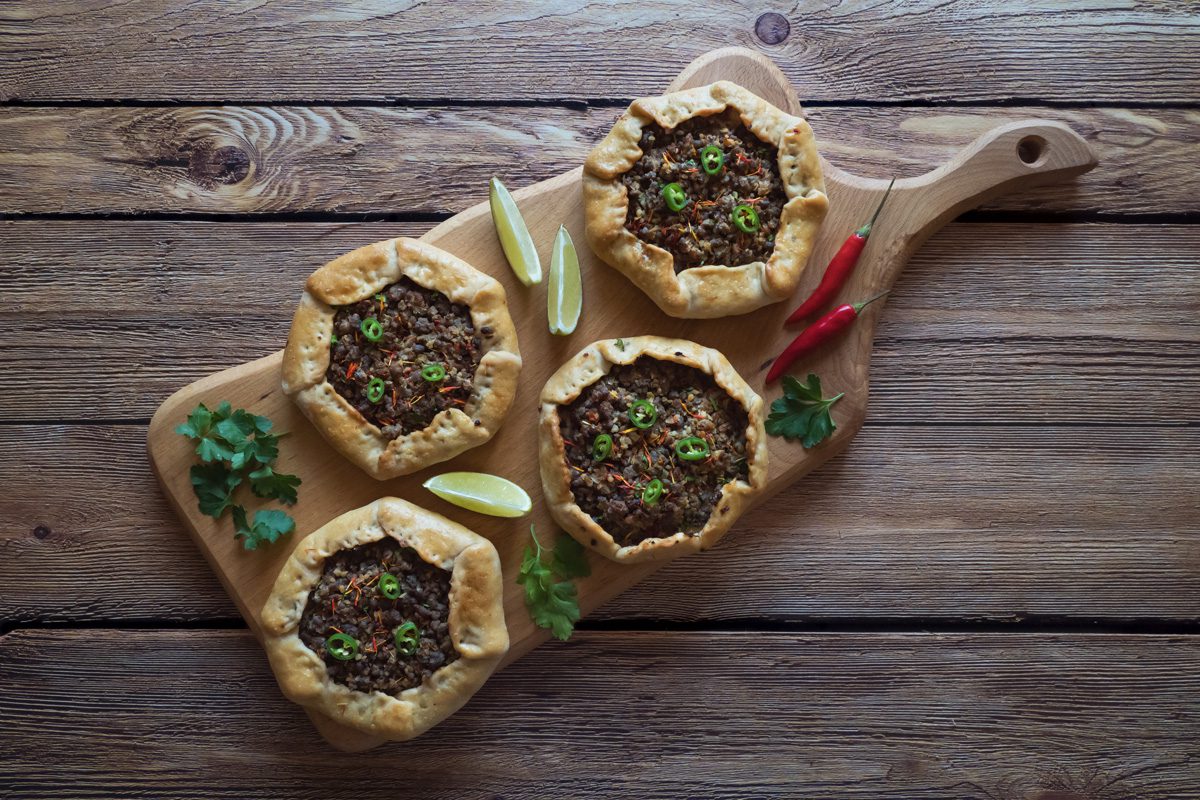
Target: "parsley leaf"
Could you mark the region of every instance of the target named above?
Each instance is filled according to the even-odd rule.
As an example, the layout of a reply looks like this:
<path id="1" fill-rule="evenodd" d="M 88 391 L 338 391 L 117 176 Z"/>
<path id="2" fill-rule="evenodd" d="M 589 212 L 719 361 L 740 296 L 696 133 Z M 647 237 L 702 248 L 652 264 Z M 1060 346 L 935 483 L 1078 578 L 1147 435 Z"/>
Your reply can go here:
<path id="1" fill-rule="evenodd" d="M 539 605 L 531 609 L 531 617 L 537 626 L 550 629 L 554 637 L 562 641 L 567 641 L 571 637 L 574 625 L 580 618 L 576 585 L 570 581 L 552 583 L 546 596 Z"/>
<path id="2" fill-rule="evenodd" d="M 255 463 L 265 465 L 273 463 L 279 455 L 278 442 L 282 436 L 260 433 L 254 437 L 243 440 L 232 454 L 229 460 L 234 469 L 239 469 Z"/>
<path id="3" fill-rule="evenodd" d="M 232 496 L 233 492 L 242 481 L 242 477 L 222 464 L 211 464 L 193 465 L 190 470 L 190 479 L 198 501 L 199 509 L 202 513 L 218 519 L 225 510 L 233 505 Z"/>
<path id="4" fill-rule="evenodd" d="M 772 402 L 765 426 L 766 433 L 775 436 L 781 436 L 789 440 L 800 439 L 803 447 L 812 448 L 832 434 L 836 427 L 830 414 L 830 407 L 844 396 L 844 392 L 828 399 L 823 398 L 820 380 L 815 374 L 810 373 L 805 383 L 792 376 L 785 376 L 782 381 L 784 395 Z"/>
<path id="5" fill-rule="evenodd" d="M 253 520 L 253 524 L 248 524 L 245 508 L 239 505 L 232 507 L 232 514 L 235 526 L 235 538 L 241 538 L 245 550 L 255 550 L 260 544 L 276 542 L 283 535 L 291 534 L 295 527 L 295 522 L 287 513 L 279 510 L 264 510 L 256 511 Z"/>
<path id="6" fill-rule="evenodd" d="M 175 428 L 176 432 L 195 440 L 207 436 L 212 422 L 212 412 L 203 404 L 199 404 L 189 415 L 188 420 Z"/>
<path id="7" fill-rule="evenodd" d="M 531 525 L 534 548 L 526 547 L 517 580 L 525 589 L 525 603 L 536 626 L 549 629 L 556 638 L 565 641 L 569 639 L 580 616 L 577 585 L 570 579 L 591 574 L 582 546 L 565 534 L 558 536 L 550 566 L 542 560 L 543 550 Z"/>
<path id="8" fill-rule="evenodd" d="M 241 538 L 246 549 L 256 549 L 260 544 L 273 542 L 294 529 L 296 523 L 287 513 L 277 510 L 255 512 L 253 524 L 247 522 L 246 509 L 233 503 L 234 491 L 248 478 L 253 493 L 259 497 L 278 500 L 287 505 L 295 504 L 298 498 L 299 476 L 275 473 L 273 466 L 279 454 L 278 442 L 284 434 L 272 434 L 272 421 L 243 409 L 234 409 L 229 401 L 223 401 L 213 410 L 200 403 L 175 430 L 196 443 L 195 451 L 201 463 L 192 466 L 190 476 L 200 512 L 219 519 L 226 510 L 232 510 L 236 537 Z"/>
<path id="9" fill-rule="evenodd" d="M 214 421 L 220 421 L 221 417 L 211 411 L 203 404 L 199 404 L 190 414 L 187 421 L 176 427 L 177 432 L 197 442 L 195 452 L 205 464 L 229 460 L 234 453 L 226 444 L 215 437 Z"/>
<path id="10" fill-rule="evenodd" d="M 234 448 L 242 444 L 253 431 L 252 425 L 243 418 L 239 419 L 231 416 L 216 422 L 213 427 L 213 432 L 221 439 Z"/>
<path id="11" fill-rule="evenodd" d="M 204 463 L 230 461 L 233 469 L 239 469 L 246 464 L 251 457 L 256 457 L 260 463 L 267 463 L 275 457 L 269 455 L 273 447 L 276 457 L 278 436 L 267 436 L 273 424 L 265 417 L 255 415 L 243 409 L 233 410 L 229 402 L 223 402 L 214 410 L 210 410 L 203 404 L 199 404 L 190 414 L 187 421 L 176 427 L 177 432 L 197 442 L 196 453 Z M 242 455 L 248 450 L 248 455 Z"/>
<path id="12" fill-rule="evenodd" d="M 625 350 L 626 344 L 623 339 L 619 338 L 615 341 L 615 345 L 619 350 L 623 351 Z"/>
<path id="13" fill-rule="evenodd" d="M 550 585 L 554 582 L 553 572 L 541 561 L 541 547 L 531 525 L 531 531 L 536 551 L 527 546 L 524 551 L 522 563 L 516 582 L 525 587 L 526 602 L 529 607 L 542 601 L 548 593 Z"/>
<path id="14" fill-rule="evenodd" d="M 288 506 L 294 505 L 298 498 L 297 489 L 301 482 L 299 477 L 294 475 L 276 473 L 268 463 L 259 469 L 249 473 L 252 491 L 257 497 L 276 499 Z"/>
<path id="15" fill-rule="evenodd" d="M 556 542 L 553 554 L 552 565 L 554 572 L 565 579 L 590 576 L 591 572 L 583 546 L 576 540 L 568 535 L 560 535 Z"/>

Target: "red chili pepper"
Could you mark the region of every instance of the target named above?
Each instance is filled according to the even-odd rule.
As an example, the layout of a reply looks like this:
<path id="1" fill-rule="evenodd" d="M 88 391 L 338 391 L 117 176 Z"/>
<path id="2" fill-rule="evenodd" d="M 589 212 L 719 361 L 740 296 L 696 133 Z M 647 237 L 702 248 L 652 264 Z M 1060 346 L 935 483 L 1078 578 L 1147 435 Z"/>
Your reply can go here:
<path id="1" fill-rule="evenodd" d="M 831 301 L 852 273 L 864 249 L 872 229 L 889 195 L 895 180 L 893 178 L 869 222 L 850 235 L 829 263 L 820 283 L 807 300 L 788 317 L 785 324 L 797 323 L 810 316 Z"/>
<path id="2" fill-rule="evenodd" d="M 864 307 L 885 296 L 888 292 L 884 292 L 868 300 L 854 304 L 844 304 L 831 311 L 804 329 L 773 362 L 766 377 L 766 382 L 770 383 L 776 380 L 796 361 L 850 326 L 858 317 Z"/>

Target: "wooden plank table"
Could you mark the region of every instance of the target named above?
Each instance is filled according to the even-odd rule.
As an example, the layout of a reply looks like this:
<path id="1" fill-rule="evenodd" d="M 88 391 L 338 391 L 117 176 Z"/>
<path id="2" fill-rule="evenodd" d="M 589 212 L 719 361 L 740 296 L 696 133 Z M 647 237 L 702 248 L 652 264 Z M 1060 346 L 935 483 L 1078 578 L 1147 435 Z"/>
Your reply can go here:
<path id="1" fill-rule="evenodd" d="M 0 797 L 314 797 L 397 794 L 415 797 L 862 797 L 1062 800 L 1189 797 L 1200 795 L 1200 198 L 1195 160 L 1200 102 L 1200 11 L 1192 4 L 1107 5 L 970 3 L 819 4 L 776 13 L 735 3 L 413 4 L 11 2 L 0 6 L 0 656 Z M 465 710 L 419 741 L 352 756 L 333 753 L 277 690 L 261 653 L 158 492 L 143 455 L 148 416 L 171 391 L 205 374 L 273 351 L 285 335 L 298 284 L 314 266 L 363 242 L 423 231 L 483 198 L 492 173 L 517 187 L 569 170 L 635 94 L 655 91 L 696 54 L 725 45 L 749 46 L 773 58 L 797 86 L 827 159 L 860 175 L 920 174 L 999 121 L 1033 116 L 1067 121 L 1095 147 L 1102 165 L 1076 182 L 1003 198 L 942 230 L 909 263 L 879 325 L 867 425 L 846 453 L 749 516 L 717 551 L 675 562 L 595 614 L 569 644 L 549 643 L 496 677 Z"/>

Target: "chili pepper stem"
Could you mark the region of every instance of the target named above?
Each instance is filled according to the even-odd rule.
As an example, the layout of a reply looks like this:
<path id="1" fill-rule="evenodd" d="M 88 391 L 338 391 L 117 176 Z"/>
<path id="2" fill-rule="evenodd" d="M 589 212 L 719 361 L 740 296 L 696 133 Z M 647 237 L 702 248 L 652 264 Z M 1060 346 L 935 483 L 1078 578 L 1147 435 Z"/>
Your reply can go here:
<path id="1" fill-rule="evenodd" d="M 878 205 L 869 221 L 863 226 L 856 231 L 856 235 L 864 239 L 868 238 L 875 223 L 890 193 L 895 182 L 895 178 L 892 178 L 883 197 Z"/>
<path id="2" fill-rule="evenodd" d="M 861 303 L 852 304 L 856 315 L 860 314 L 863 308 L 884 297 L 890 293 L 890 290 L 888 290 L 876 295 L 865 301 L 859 302 Z"/>

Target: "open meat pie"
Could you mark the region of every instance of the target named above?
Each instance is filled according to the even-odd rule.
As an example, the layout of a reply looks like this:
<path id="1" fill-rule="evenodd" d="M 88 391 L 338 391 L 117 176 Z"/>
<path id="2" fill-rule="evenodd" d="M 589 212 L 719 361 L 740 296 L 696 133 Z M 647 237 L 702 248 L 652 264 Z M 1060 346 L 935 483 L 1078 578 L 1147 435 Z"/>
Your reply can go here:
<path id="1" fill-rule="evenodd" d="M 458 710 L 485 682 L 510 644 L 503 614 L 501 569 L 497 552 L 488 540 L 441 516 L 396 498 L 385 498 L 338 517 L 298 543 L 279 576 L 263 611 L 265 646 L 282 691 L 291 700 L 372 735 L 399 740 L 415 737 Z"/>
<path id="2" fill-rule="evenodd" d="M 745 313 L 793 294 L 828 206 L 814 137 L 808 123 L 781 110 L 733 83 L 722 81 L 707 86 L 635 101 L 585 161 L 583 184 L 588 240 L 596 255 L 629 277 L 670 316 L 691 318 L 708 318 Z"/>
<path id="3" fill-rule="evenodd" d="M 283 362 L 283 387 L 330 443 L 353 462 L 379 480 L 407 474 L 486 442 L 498 429 L 514 398 L 521 361 L 502 285 L 449 253 L 417 240 L 400 238 L 369 245 L 337 258 L 311 275 L 292 325 Z"/>
<path id="4" fill-rule="evenodd" d="M 596 342 L 579 353 L 552 376 L 543 389 L 539 438 L 541 477 L 551 515 L 574 539 L 614 560 L 628 562 L 668 558 L 713 546 L 728 530 L 752 497 L 766 487 L 767 449 L 764 432 L 763 403 L 719 352 L 687 341 L 649 336 Z"/>

